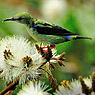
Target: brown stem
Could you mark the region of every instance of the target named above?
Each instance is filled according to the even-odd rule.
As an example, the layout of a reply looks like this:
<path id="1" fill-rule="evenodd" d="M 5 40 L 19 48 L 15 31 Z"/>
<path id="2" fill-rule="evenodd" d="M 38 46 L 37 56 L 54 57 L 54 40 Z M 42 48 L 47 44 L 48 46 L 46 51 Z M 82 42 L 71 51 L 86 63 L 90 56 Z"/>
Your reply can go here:
<path id="1" fill-rule="evenodd" d="M 12 89 L 19 83 L 19 79 L 16 80 L 12 83 L 8 85 L 5 89 L 0 92 L 0 95 L 3 95 L 7 92 Z"/>
<path id="2" fill-rule="evenodd" d="M 51 59 L 57 60 L 57 58 L 53 57 Z"/>
<path id="3" fill-rule="evenodd" d="M 40 67 L 37 68 L 40 69 L 49 61 L 44 62 Z"/>
<path id="4" fill-rule="evenodd" d="M 61 59 L 65 54 L 65 52 L 63 52 L 59 57 L 58 59 Z"/>

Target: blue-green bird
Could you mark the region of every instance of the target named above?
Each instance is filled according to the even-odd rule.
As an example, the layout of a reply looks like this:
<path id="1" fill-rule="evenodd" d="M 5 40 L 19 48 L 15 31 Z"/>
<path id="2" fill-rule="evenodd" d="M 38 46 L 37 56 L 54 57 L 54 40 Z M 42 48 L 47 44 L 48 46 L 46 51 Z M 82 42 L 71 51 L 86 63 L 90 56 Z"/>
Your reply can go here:
<path id="1" fill-rule="evenodd" d="M 90 38 L 81 36 L 77 34 L 71 32 L 57 25 L 49 23 L 45 21 L 42 21 L 38 19 L 32 17 L 29 13 L 23 12 L 24 13 L 19 13 L 12 17 L 4 20 L 5 21 L 15 21 L 25 25 L 25 26 L 29 33 L 32 37 L 34 39 L 37 41 L 44 42 L 53 46 L 53 45 L 69 41 L 79 39 L 92 39 Z"/>

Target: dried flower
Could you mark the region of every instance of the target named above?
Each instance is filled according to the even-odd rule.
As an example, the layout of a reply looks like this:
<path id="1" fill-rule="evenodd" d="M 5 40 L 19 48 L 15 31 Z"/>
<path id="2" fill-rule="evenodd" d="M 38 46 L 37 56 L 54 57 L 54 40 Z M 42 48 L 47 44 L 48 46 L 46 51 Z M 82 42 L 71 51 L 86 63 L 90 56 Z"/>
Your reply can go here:
<path id="1" fill-rule="evenodd" d="M 58 91 L 59 87 L 57 81 L 53 76 L 51 73 L 48 78 L 48 82 L 50 83 L 52 88 L 55 90 L 57 89 Z"/>
<path id="2" fill-rule="evenodd" d="M 56 62 L 57 63 L 61 66 L 65 66 L 64 62 L 65 58 L 64 59 L 65 52 L 61 53 L 63 54 L 50 58 L 52 59 L 51 62 L 55 63 Z M 56 60 L 57 61 L 55 61 L 55 60 Z"/>
<path id="3" fill-rule="evenodd" d="M 48 86 L 41 82 L 36 82 L 38 81 L 34 82 L 30 81 L 29 82 L 23 85 L 22 86 L 22 87 L 18 92 L 16 95 L 51 95 L 51 94 L 47 92 L 50 91 L 50 89 L 48 89 Z"/>

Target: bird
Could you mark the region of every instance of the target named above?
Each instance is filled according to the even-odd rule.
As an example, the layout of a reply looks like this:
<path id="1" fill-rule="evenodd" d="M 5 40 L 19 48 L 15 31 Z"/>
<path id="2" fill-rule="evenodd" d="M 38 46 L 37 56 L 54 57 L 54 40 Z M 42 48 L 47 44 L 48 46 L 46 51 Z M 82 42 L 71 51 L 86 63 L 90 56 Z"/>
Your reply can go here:
<path id="1" fill-rule="evenodd" d="M 73 33 L 66 29 L 60 26 L 44 21 L 43 21 L 39 19 L 37 19 L 33 17 L 29 13 L 25 12 L 20 12 L 22 13 L 18 13 L 12 17 L 10 18 L 8 18 L 2 21 L 5 21 L 3 22 L 8 21 L 15 21 L 19 23 L 24 24 L 28 32 L 33 39 L 37 41 L 43 42 L 49 44 L 51 48 L 55 47 L 56 44 L 58 44 L 74 40 L 81 39 L 89 39 L 91 40 L 92 38 L 81 36 L 79 34 Z"/>

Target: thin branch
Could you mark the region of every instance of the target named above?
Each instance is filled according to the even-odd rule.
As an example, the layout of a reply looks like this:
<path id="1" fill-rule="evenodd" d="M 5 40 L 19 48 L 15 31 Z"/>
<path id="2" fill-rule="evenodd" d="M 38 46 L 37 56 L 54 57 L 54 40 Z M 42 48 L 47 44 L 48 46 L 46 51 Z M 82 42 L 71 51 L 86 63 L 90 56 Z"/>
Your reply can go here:
<path id="1" fill-rule="evenodd" d="M 19 83 L 19 79 L 16 80 L 12 83 L 8 85 L 5 89 L 0 92 L 0 95 L 4 95 L 6 93 L 10 90 L 11 90 Z"/>

